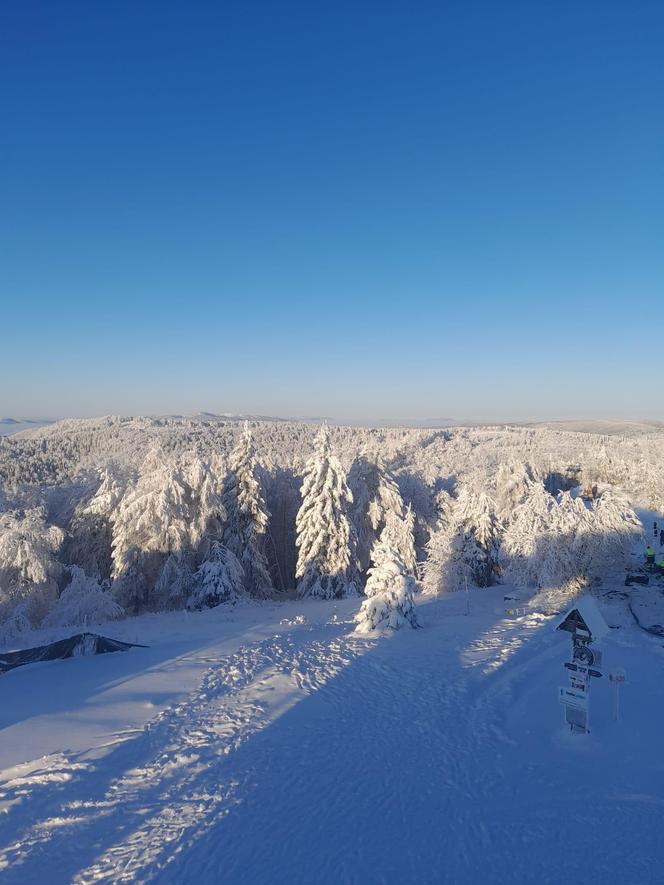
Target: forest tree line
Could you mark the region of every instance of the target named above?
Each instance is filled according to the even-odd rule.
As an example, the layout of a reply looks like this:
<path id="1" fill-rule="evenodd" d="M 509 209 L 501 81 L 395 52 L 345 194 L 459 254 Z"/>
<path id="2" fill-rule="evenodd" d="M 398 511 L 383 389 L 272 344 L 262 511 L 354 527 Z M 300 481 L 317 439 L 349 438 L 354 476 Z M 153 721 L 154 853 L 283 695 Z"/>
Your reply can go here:
<path id="1" fill-rule="evenodd" d="M 0 495 L 0 623 L 5 643 L 39 626 L 83 626 L 140 612 L 185 608 L 199 610 L 244 599 L 333 598 L 367 595 L 375 601 L 362 607 L 373 627 L 390 614 L 376 602 L 388 586 L 406 597 L 398 604 L 399 617 L 409 617 L 411 592 L 437 593 L 504 582 L 567 595 L 606 571 L 620 569 L 642 528 L 624 486 L 631 464 L 609 455 L 610 440 L 577 438 L 577 451 L 585 445 L 585 466 L 569 462 L 553 471 L 532 441 L 537 437 L 520 429 L 514 446 L 508 430 L 464 432 L 363 431 L 360 450 L 343 462 L 335 450 L 339 433 L 325 425 L 305 432 L 309 455 L 288 465 L 276 458 L 262 464 L 255 451 L 255 426 L 246 423 L 234 433 L 232 447 L 202 446 L 179 431 L 176 446 L 166 437 L 151 440 L 139 463 L 99 453 L 104 463 L 52 481 L 35 482 L 30 470 L 49 449 L 49 433 L 5 450 L 20 455 L 4 460 L 4 489 Z M 62 452 L 81 467 L 81 441 L 75 435 L 61 437 Z M 479 470 L 473 458 L 491 432 L 489 468 Z M 461 469 L 447 475 L 436 462 L 439 449 Z M 405 462 L 428 458 L 418 473 L 403 470 Z M 100 443 L 92 430 L 85 443 L 89 455 Z M 287 428 L 278 428 L 286 446 L 294 444 Z M 658 497 L 657 483 L 640 491 Z M 644 459 L 646 477 L 656 475 Z"/>

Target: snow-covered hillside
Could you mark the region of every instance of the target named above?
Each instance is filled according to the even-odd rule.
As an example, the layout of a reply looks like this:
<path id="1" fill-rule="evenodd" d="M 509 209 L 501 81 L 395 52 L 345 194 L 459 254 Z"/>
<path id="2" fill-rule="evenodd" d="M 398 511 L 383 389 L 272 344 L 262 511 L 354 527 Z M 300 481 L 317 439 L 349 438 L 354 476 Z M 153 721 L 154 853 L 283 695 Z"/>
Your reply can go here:
<path id="1" fill-rule="evenodd" d="M 370 639 L 351 632 L 359 600 L 247 604 L 233 610 L 146 615 L 107 627 L 116 637 L 150 644 L 126 653 L 33 665 L 16 670 L 1 679 L 0 870 L 6 883 L 131 882 L 263 883 L 486 882 L 655 883 L 664 858 L 660 835 L 664 787 L 661 777 L 661 714 L 662 646 L 635 626 L 622 599 L 608 599 L 602 610 L 615 628 L 603 645 L 606 669 L 624 666 L 630 682 L 623 690 L 621 721 L 613 721 L 613 699 L 606 677 L 593 684 L 590 736 L 572 736 L 565 729 L 556 697 L 570 638 L 554 631 L 555 619 L 532 609 L 516 618 L 507 612 L 503 588 L 470 592 L 470 613 L 465 594 L 452 594 L 418 604 L 421 628 Z"/>
<path id="2" fill-rule="evenodd" d="M 303 423 L 163 418 L 110 418 L 65 421 L 18 437 L 0 438 L 0 643 L 21 643 L 29 630 L 52 624 L 86 625 L 116 609 L 118 617 L 139 612 L 209 606 L 243 597 L 282 598 L 305 594 L 337 596 L 363 593 L 375 546 L 387 530 L 405 569 L 430 592 L 509 581 L 569 594 L 608 572 L 623 569 L 625 552 L 642 530 L 634 508 L 664 511 L 664 433 L 659 431 L 601 435 L 555 429 L 505 426 L 435 430 L 396 428 L 321 427 Z"/>
<path id="3" fill-rule="evenodd" d="M 657 427 L 601 435 L 549 426 L 438 429 L 331 427 L 292 422 L 214 420 L 197 418 L 72 420 L 0 440 L 0 653 L 60 640 L 85 629 L 140 646 L 121 652 L 25 665 L 0 676 L 0 873 L 6 882 L 384 882 L 511 882 L 656 883 L 664 857 L 659 845 L 661 703 L 664 568 L 644 570 L 644 552 L 664 560 L 664 438 Z M 557 616 L 580 594 L 593 596 L 613 630 L 604 641 L 604 676 L 591 686 L 591 734 L 571 735 L 564 727 L 556 689 L 566 683 L 569 637 L 554 630 Z M 622 721 L 614 721 L 608 671 L 626 668 Z M 627 573 L 649 578 L 647 585 L 624 586 Z"/>

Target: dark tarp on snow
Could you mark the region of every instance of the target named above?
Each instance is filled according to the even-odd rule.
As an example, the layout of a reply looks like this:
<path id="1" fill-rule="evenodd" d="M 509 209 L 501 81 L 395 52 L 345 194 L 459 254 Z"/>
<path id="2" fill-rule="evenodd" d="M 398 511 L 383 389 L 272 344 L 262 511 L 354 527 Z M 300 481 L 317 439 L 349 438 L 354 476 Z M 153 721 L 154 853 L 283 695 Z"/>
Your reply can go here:
<path id="1" fill-rule="evenodd" d="M 82 633 L 44 646 L 12 652 L 0 653 L 0 674 L 20 666 L 36 662 L 63 659 L 80 656 L 95 655 L 127 650 L 132 647 L 147 647 L 139 645 L 127 643 L 90 633 Z"/>

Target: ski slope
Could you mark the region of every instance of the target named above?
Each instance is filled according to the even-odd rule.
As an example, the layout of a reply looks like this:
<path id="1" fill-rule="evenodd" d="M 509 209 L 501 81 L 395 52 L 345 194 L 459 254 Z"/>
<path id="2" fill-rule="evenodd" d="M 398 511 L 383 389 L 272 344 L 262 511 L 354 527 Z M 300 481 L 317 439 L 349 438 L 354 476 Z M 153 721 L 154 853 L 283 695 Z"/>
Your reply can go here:
<path id="1" fill-rule="evenodd" d="M 0 872 L 3 883 L 133 882 L 260 883 L 526 882 L 645 883 L 661 881 L 664 847 L 660 834 L 664 803 L 662 682 L 664 662 L 662 642 L 637 630 L 620 598 L 603 607 L 615 629 L 604 643 L 604 671 L 623 665 L 630 683 L 623 689 L 621 722 L 613 721 L 611 689 L 605 677 L 592 685 L 591 736 L 571 736 L 563 727 L 556 686 L 565 684 L 569 637 L 554 631 L 555 620 L 533 611 L 516 618 L 507 614 L 501 588 L 470 593 L 470 613 L 463 593 L 418 603 L 422 628 L 370 639 L 354 637 L 352 619 L 360 600 L 253 605 L 198 614 L 148 615 L 107 627 L 110 636 L 151 645 L 119 654 L 32 665 L 0 678 Z"/>

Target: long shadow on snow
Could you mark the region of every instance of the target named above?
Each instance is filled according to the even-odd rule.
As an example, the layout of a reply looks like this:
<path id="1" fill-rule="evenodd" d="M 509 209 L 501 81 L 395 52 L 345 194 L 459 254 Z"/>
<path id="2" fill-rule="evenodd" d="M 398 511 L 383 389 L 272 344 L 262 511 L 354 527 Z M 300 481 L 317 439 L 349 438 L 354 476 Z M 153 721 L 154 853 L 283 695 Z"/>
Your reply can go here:
<path id="1" fill-rule="evenodd" d="M 413 806 L 413 796 L 426 797 L 429 814 L 442 814 L 451 782 L 467 794 L 477 792 L 469 762 L 473 741 L 453 727 L 456 718 L 463 715 L 464 680 L 448 678 L 455 652 L 444 642 L 421 643 L 419 631 L 404 631 L 389 640 L 360 640 L 355 657 L 348 648 L 346 664 L 318 683 L 316 643 L 343 640 L 349 625 L 328 626 L 326 633 L 293 648 L 294 658 L 285 655 L 276 668 L 288 676 L 294 659 L 307 675 L 307 654 L 311 655 L 313 683 L 307 694 L 269 725 L 245 733 L 243 742 L 222 754 L 205 758 L 206 765 L 174 785 L 159 763 L 191 750 L 186 740 L 188 721 L 178 718 L 177 706 L 158 721 L 150 734 L 125 743 L 105 757 L 75 772 L 68 785 L 46 785 L 30 802 L 40 801 L 40 822 L 66 819 L 68 813 L 88 819 L 57 828 L 57 862 L 53 835 L 40 841 L 32 815 L 26 815 L 17 833 L 16 821 L 3 827 L 3 844 L 36 838 L 31 855 L 8 871 L 7 881 L 31 882 L 49 869 L 52 882 L 69 881 L 108 852 L 116 854 L 118 869 L 133 861 L 135 879 L 192 880 L 204 868 L 211 881 L 265 881 L 266 874 L 272 882 L 291 880 L 300 863 L 300 880 L 338 880 L 366 862 L 348 854 L 343 844 L 358 845 L 358 827 L 372 863 L 384 863 L 390 854 L 385 834 L 422 812 Z M 423 857 L 436 866 L 442 862 L 440 841 L 415 837 L 414 850 L 389 867 L 408 876 L 420 870 Z M 70 803 L 107 802 L 113 782 L 143 765 L 156 777 L 144 782 L 127 797 L 121 792 L 106 805 L 68 810 Z M 314 744 L 330 765 L 312 770 L 307 752 Z M 275 662 L 269 656 L 249 677 L 253 686 Z M 175 812 L 173 821 L 162 821 L 165 802 Z M 305 869 L 312 861 L 311 846 L 316 846 L 316 868 Z M 221 687 L 219 698 L 232 694 Z M 193 804 L 199 807 L 188 819 Z M 71 855 L 62 849 L 69 842 Z M 180 715 L 186 717 L 186 701 Z"/>
<path id="2" fill-rule="evenodd" d="M 4 854 L 8 846 L 32 845 L 32 850 L 23 861 L 15 850 L 6 852 L 11 865 L 4 875 L 6 881 L 28 882 L 39 879 L 48 868 L 51 882 L 67 882 L 146 821 L 146 808 L 159 812 L 165 798 L 171 806 L 179 801 L 186 804 L 190 796 L 200 790 L 206 792 L 210 784 L 210 769 L 185 779 L 180 792 L 170 793 L 168 778 L 159 767 L 160 757 L 167 753 L 169 759 L 176 758 L 179 750 L 186 752 L 191 750 L 185 739 L 178 744 L 178 736 L 187 737 L 186 699 L 167 710 L 148 729 L 122 743 L 98 761 L 85 761 L 80 754 L 67 758 L 55 774 L 62 773 L 67 781 L 50 780 L 52 769 L 43 770 L 45 783 L 31 783 L 32 791 L 26 796 L 26 785 L 22 782 L 3 791 L 4 801 L 21 803 L 0 820 L 0 842 Z M 152 765 L 159 776 L 134 791 L 132 803 L 122 802 L 122 791 L 116 797 L 111 794 L 113 784 L 132 772 Z M 248 685 L 259 681 L 264 671 L 274 666 L 274 661 L 268 657 L 251 673 Z M 165 843 L 149 863 L 156 866 L 174 851 L 174 843 Z M 222 783 L 226 773 L 228 756 L 223 754 L 213 762 Z M 233 693 L 233 686 L 222 685 L 217 695 L 219 699 Z M 70 833 L 62 824 L 69 814 L 77 818 Z M 44 825 L 51 818 L 60 822 L 50 835 Z M 338 638 L 348 628 L 340 625 L 329 639 Z M 205 821 L 195 821 L 198 832 L 203 833 Z M 67 856 L 64 846 L 70 839 L 71 855 Z M 268 648 L 272 639 L 257 644 Z M 37 820 L 32 812 L 35 807 L 40 808 Z M 177 718 L 180 706 L 183 714 L 182 720 Z M 231 662 L 235 655 L 227 656 Z"/>

